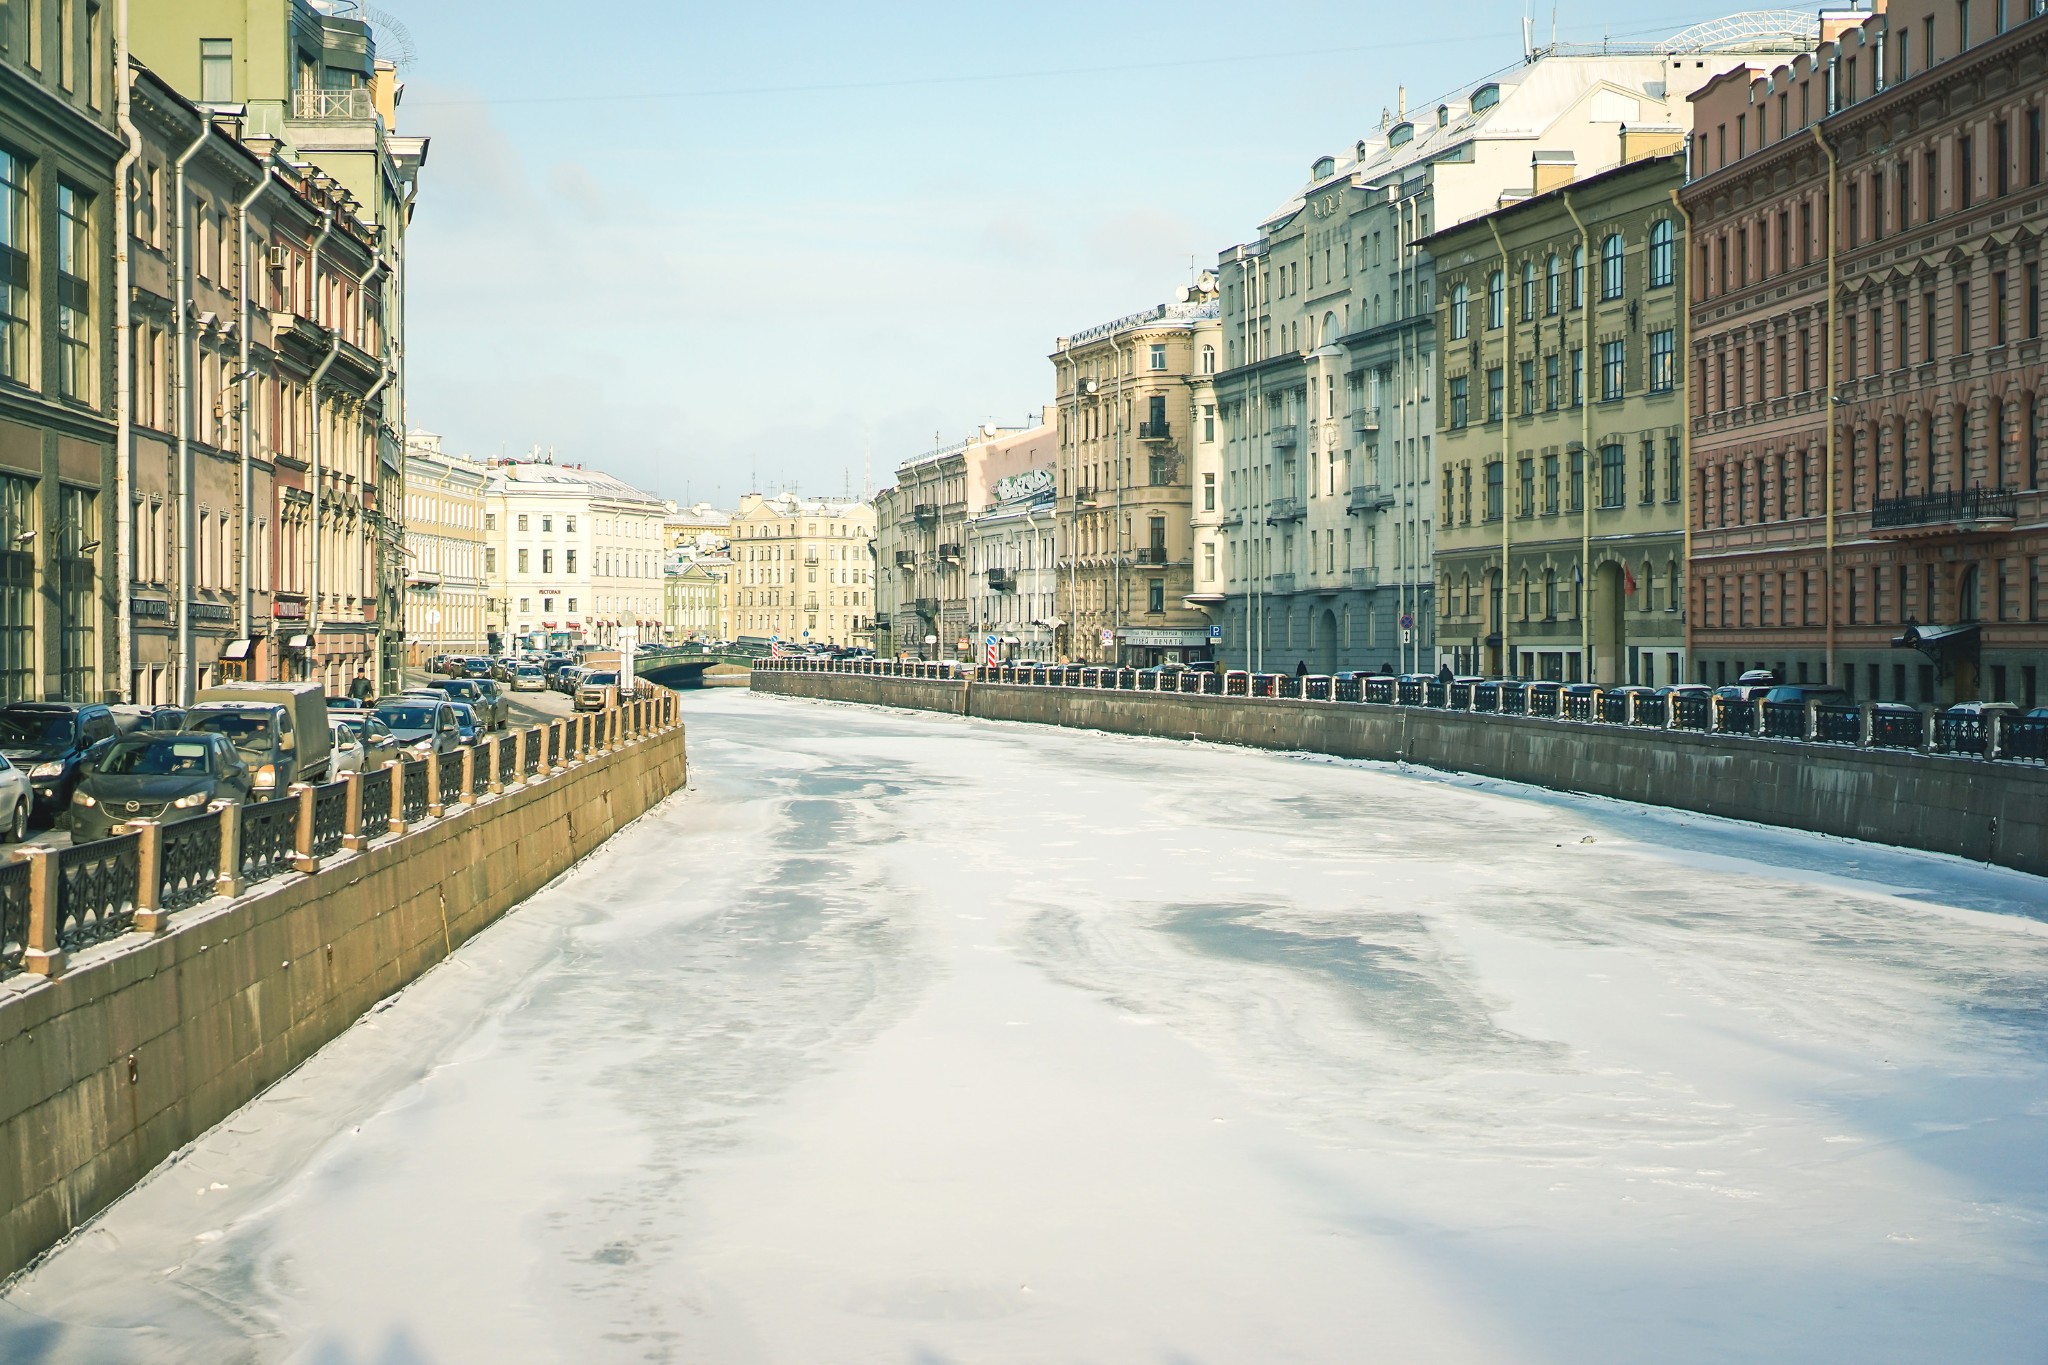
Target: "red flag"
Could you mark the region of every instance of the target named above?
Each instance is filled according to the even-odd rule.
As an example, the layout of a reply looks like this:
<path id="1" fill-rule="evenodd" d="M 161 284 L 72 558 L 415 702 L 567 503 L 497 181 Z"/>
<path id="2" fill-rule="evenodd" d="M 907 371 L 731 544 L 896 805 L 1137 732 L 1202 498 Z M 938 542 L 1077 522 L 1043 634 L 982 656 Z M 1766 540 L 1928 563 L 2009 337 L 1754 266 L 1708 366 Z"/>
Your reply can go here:
<path id="1" fill-rule="evenodd" d="M 1636 581 L 1627 566 L 1623 565 L 1624 571 L 1625 592 L 1629 595 L 1634 595 L 1637 589 Z"/>

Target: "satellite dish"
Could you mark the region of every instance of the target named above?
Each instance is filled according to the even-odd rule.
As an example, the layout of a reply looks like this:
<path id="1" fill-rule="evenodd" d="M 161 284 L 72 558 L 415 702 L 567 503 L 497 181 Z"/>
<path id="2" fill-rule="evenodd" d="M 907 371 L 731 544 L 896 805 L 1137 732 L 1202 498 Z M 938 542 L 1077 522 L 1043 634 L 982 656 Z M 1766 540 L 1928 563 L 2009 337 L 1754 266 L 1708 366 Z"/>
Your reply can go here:
<path id="1" fill-rule="evenodd" d="M 369 5 L 363 12 L 376 34 L 378 53 L 393 61 L 396 70 L 403 72 L 416 63 L 418 54 L 409 31 L 401 21 L 384 10 Z"/>
<path id="2" fill-rule="evenodd" d="M 992 422 L 984 423 L 981 430 L 984 437 L 993 437 L 997 432 L 999 428 Z"/>

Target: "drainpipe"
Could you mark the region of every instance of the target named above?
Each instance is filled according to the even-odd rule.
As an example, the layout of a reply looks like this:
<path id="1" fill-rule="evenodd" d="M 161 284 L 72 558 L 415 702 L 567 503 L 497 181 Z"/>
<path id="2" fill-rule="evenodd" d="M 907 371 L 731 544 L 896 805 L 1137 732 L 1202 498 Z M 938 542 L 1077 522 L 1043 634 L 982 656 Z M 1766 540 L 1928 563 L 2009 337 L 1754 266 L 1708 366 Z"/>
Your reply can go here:
<path id="1" fill-rule="evenodd" d="M 1584 263 L 1582 309 L 1582 353 L 1579 377 L 1582 418 L 1580 495 L 1582 508 L 1582 540 L 1577 607 L 1581 622 L 1581 645 L 1584 664 L 1583 681 L 1593 682 L 1595 670 L 1590 636 L 1591 622 L 1589 607 L 1593 578 L 1590 562 L 1591 503 L 1589 486 L 1594 452 L 1591 444 L 1593 400 L 1590 381 L 1593 332 L 1594 292 L 1591 279 L 1594 263 L 1589 230 L 1577 213 L 1568 190 L 1561 191 L 1561 199 L 1581 235 L 1581 252 Z"/>
<path id="2" fill-rule="evenodd" d="M 1506 291 L 1511 272 L 1509 259 L 1494 216 L 1489 215 L 1486 220 L 1501 258 L 1504 306 L 1504 351 L 1503 366 L 1501 566 L 1502 578 L 1500 631 L 1504 675 L 1513 676 L 1514 669 L 1505 666 L 1511 656 L 1507 604 L 1510 570 L 1510 523 L 1507 480 L 1511 442 L 1511 428 L 1508 393 L 1513 357 L 1513 327 L 1512 304 L 1506 301 Z"/>
<path id="3" fill-rule="evenodd" d="M 1823 682 L 1834 683 L 1836 676 L 1836 416 L 1835 409 L 1840 400 L 1837 394 L 1837 290 L 1838 262 L 1836 216 L 1838 165 L 1835 150 L 1830 146 L 1818 122 L 1813 126 L 1814 139 L 1828 162 L 1828 177 L 1823 229 L 1827 246 L 1828 279 L 1823 362 L 1827 396 L 1824 453 L 1824 521 L 1825 525 L 1823 618 L 1825 634 L 1825 660 Z"/>
<path id="4" fill-rule="evenodd" d="M 126 691 L 133 676 L 134 653 L 132 619 L 133 541 L 133 351 L 131 286 L 130 177 L 141 141 L 132 120 L 132 92 L 128 55 L 128 0 L 118 0 L 114 36 L 117 123 L 123 135 L 123 149 L 115 170 L 115 257 L 114 266 L 116 403 L 115 410 L 116 537 L 115 548 L 117 607 L 117 692 L 132 702 L 136 699 Z"/>
<path id="5" fill-rule="evenodd" d="M 189 336 L 190 286 L 189 234 L 187 222 L 186 167 L 213 135 L 210 119 L 203 122 L 199 137 L 176 159 L 174 170 L 176 261 L 175 307 L 176 311 L 177 467 L 176 517 L 179 541 L 178 560 L 179 583 L 176 652 L 180 705 L 190 707 L 196 692 L 193 679 L 190 610 L 195 568 L 195 505 L 193 494 L 194 467 L 190 442 L 191 412 Z"/>
<path id="6" fill-rule="evenodd" d="M 1693 669 L 1691 595 L 1693 548 L 1692 469 L 1690 455 L 1690 407 L 1689 402 L 1680 419 L 1681 474 L 1680 485 L 1683 546 L 1682 582 L 1686 596 L 1678 605 L 1680 609 L 1685 668 Z M 1679 295 L 1678 334 L 1673 361 L 1686 367 L 1685 373 L 1674 376 L 1674 380 L 1687 377 L 1693 365 L 1689 351 L 1690 307 L 1694 285 L 1689 268 L 1692 223 L 1675 188 L 1669 193 L 1683 228 L 1683 241 L 1674 245 L 1675 267 L 1682 273 L 1683 285 Z M 1687 386 L 1679 385 L 1680 392 L 1687 392 Z"/>
<path id="7" fill-rule="evenodd" d="M 238 223 L 239 356 L 240 410 L 238 425 L 241 548 L 239 605 L 240 635 L 254 653 L 251 579 L 253 566 L 252 526 L 253 477 L 250 438 L 253 380 L 250 334 L 251 321 L 249 255 L 250 209 L 267 188 L 273 171 L 267 160 L 255 186 L 237 205 Z"/>
<path id="8" fill-rule="evenodd" d="M 310 378 L 308 386 L 310 415 L 311 470 L 310 566 L 306 623 L 309 674 L 312 666 L 312 654 L 318 647 L 320 613 L 323 528 L 321 524 L 322 496 L 323 449 L 320 383 L 338 355 L 340 338 L 339 329 L 330 331 L 329 351 Z M 324 212 L 321 228 L 312 245 L 309 302 L 317 326 L 323 311 L 320 286 L 321 251 L 332 230 L 334 213 L 329 209 Z"/>
<path id="9" fill-rule="evenodd" d="M 364 524 L 370 528 L 367 534 L 370 568 L 369 597 L 379 604 L 375 649 L 370 675 L 382 682 L 384 614 L 382 609 L 385 562 L 385 548 L 380 528 L 383 509 L 380 497 L 377 523 L 364 518 Z M 363 479 L 364 488 L 381 487 L 381 443 L 382 421 L 373 428 L 373 439 L 369 453 L 370 468 Z M 379 376 L 361 401 L 366 413 L 371 403 L 396 377 L 395 367 L 387 357 Z M 387 270 L 387 263 L 382 251 L 374 252 L 371 268 L 363 275 L 359 297 L 367 300 L 372 280 Z M 398 587 L 394 605 L 403 617 L 403 582 Z M 401 439 L 401 464 L 403 460 L 403 444 Z"/>

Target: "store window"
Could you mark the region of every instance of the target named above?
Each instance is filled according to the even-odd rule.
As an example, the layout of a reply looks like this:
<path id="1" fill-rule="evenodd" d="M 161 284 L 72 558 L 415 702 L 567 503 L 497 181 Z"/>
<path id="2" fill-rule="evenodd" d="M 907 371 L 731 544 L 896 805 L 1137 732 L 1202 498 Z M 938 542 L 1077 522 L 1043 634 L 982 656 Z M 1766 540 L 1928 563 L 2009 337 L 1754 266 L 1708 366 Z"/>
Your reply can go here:
<path id="1" fill-rule="evenodd" d="M 92 491 L 67 487 L 60 489 L 60 527 L 55 559 L 62 615 L 60 626 L 60 683 L 63 699 L 80 701 L 93 700 L 98 695 L 97 618 L 97 552 L 101 545 L 97 519 L 97 495 Z"/>

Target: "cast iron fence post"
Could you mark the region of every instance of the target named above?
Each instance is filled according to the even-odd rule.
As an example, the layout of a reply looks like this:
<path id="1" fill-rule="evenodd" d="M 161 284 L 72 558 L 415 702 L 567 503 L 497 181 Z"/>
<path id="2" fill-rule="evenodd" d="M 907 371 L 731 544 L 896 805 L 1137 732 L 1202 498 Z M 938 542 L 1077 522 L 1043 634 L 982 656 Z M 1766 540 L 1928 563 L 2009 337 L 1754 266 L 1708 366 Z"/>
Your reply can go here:
<path id="1" fill-rule="evenodd" d="M 445 813 L 441 803 L 440 766 L 444 757 L 436 750 L 430 750 L 426 757 L 427 805 L 426 814 L 431 818 L 439 818 Z"/>
<path id="2" fill-rule="evenodd" d="M 344 822 L 343 848 L 350 851 L 360 851 L 367 847 L 369 840 L 363 830 L 363 773 L 359 771 L 347 775 L 346 802 Z"/>
<path id="3" fill-rule="evenodd" d="M 1865 701 L 1858 706 L 1858 747 L 1867 748 L 1872 747 L 1875 725 L 1875 706 L 1873 702 Z"/>
<path id="4" fill-rule="evenodd" d="M 461 789 L 458 795 L 458 805 L 473 805 L 476 799 L 476 761 L 478 750 L 477 745 L 469 745 L 462 750 L 462 766 Z M 495 754 L 495 741 L 491 753 Z"/>
<path id="5" fill-rule="evenodd" d="M 405 759 L 395 759 L 386 765 L 392 771 L 391 800 L 387 830 L 390 835 L 403 835 L 409 827 L 404 817 L 405 776 L 408 765 Z"/>
<path id="6" fill-rule="evenodd" d="M 513 786 L 524 786 L 526 781 L 526 754 L 530 731 L 522 729 L 512 737 L 514 746 Z"/>
<path id="7" fill-rule="evenodd" d="M 137 851 L 138 884 L 132 925 L 136 931 L 152 935 L 162 934 L 168 926 L 169 914 L 162 910 L 162 846 L 163 826 L 160 821 L 137 821 L 132 826 L 139 835 Z"/>
<path id="8" fill-rule="evenodd" d="M 487 739 L 487 780 L 485 786 L 487 792 L 491 794 L 502 794 L 505 785 L 499 780 L 501 749 L 504 737 L 495 735 Z M 476 793 L 472 792 L 471 799 L 475 798 Z"/>

